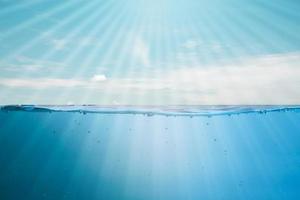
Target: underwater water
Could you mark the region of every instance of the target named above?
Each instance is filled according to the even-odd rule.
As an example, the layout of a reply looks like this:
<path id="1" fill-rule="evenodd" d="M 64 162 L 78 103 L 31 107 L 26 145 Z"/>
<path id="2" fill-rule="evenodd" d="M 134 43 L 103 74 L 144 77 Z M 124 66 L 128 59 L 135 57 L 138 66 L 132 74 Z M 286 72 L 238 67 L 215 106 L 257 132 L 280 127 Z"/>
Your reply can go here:
<path id="1" fill-rule="evenodd" d="M 108 107 L 86 106 L 2 106 L 0 112 L 0 199 L 193 199 L 300 199 L 300 106 L 267 106 L 165 107 Z"/>

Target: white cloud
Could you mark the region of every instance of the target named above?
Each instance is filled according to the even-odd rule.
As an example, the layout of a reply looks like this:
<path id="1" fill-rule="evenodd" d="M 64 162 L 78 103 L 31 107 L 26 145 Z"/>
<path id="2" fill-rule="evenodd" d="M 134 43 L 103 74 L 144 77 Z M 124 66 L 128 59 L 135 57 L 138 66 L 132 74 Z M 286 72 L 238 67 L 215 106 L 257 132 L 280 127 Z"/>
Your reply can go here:
<path id="1" fill-rule="evenodd" d="M 41 89 L 62 88 L 71 87 L 84 86 L 84 80 L 74 79 L 51 78 L 3 78 L 1 79 L 0 80 L 0 85 L 15 88 L 22 88 Z"/>
<path id="2" fill-rule="evenodd" d="M 95 75 L 90 79 L 95 82 L 103 81 L 107 80 L 107 77 L 103 74 L 96 74 L 98 75 Z"/>
<path id="3" fill-rule="evenodd" d="M 68 41 L 64 39 L 55 39 L 51 40 L 51 42 L 55 50 L 61 50 L 65 49 L 65 48 L 68 43 Z"/>
<path id="4" fill-rule="evenodd" d="M 190 39 L 186 41 L 185 41 L 182 46 L 185 48 L 189 49 L 193 49 L 199 47 L 203 44 L 201 40 L 197 39 Z"/>
<path id="5" fill-rule="evenodd" d="M 76 40 L 76 45 L 79 46 L 90 46 L 95 45 L 100 43 L 99 39 L 92 37 L 83 37 L 81 38 Z"/>
<path id="6" fill-rule="evenodd" d="M 171 95 L 173 104 L 180 104 L 184 103 L 189 104 L 295 104 L 300 103 L 300 53 L 295 53 L 291 54 L 277 54 L 259 57 L 255 57 L 239 60 L 239 63 L 233 63 L 221 66 L 197 66 L 173 70 L 165 71 L 154 77 L 149 76 L 145 77 L 115 78 L 107 79 L 105 75 L 101 74 L 95 75 L 88 79 L 59 79 L 55 78 L 17 79 L 4 78 L 0 79 L 0 86 L 4 86 L 12 88 L 47 89 L 56 88 L 78 88 L 77 92 L 80 91 L 94 93 L 107 90 L 112 91 L 117 94 L 121 94 L 125 92 L 129 103 L 140 97 L 144 97 L 149 105 L 152 103 L 151 98 L 155 94 L 162 96 L 169 94 Z M 166 104 L 170 103 L 161 98 L 161 104 Z M 122 105 L 122 100 L 115 99 Z"/>
<path id="7" fill-rule="evenodd" d="M 67 105 L 73 105 L 75 104 L 71 101 L 69 101 L 68 100 Z"/>
<path id="8" fill-rule="evenodd" d="M 47 41 L 48 45 L 50 43 L 51 47 L 52 45 L 55 50 L 63 50 L 72 46 L 80 47 L 84 47 L 96 45 L 99 45 L 100 42 L 98 38 L 94 37 L 88 37 L 90 36 L 75 38 L 55 38 L 51 36 L 47 35 L 45 36 L 44 36 Z"/>
<path id="9" fill-rule="evenodd" d="M 139 62 L 145 66 L 149 66 L 150 62 L 149 53 L 149 47 L 143 39 L 139 37 L 136 37 L 133 46 L 133 55 L 138 62 Z"/>
<path id="10" fill-rule="evenodd" d="M 66 66 L 62 63 L 47 60 L 37 59 L 33 59 L 29 57 L 23 56 L 17 55 L 19 56 L 15 56 L 12 60 L 5 60 L 1 61 L 0 59 L 0 72 L 21 72 L 19 71 L 26 72 L 34 72 L 43 71 L 55 68 L 60 68 Z"/>
<path id="11" fill-rule="evenodd" d="M 201 39 L 197 38 L 191 38 L 193 39 L 189 39 L 182 43 L 182 47 L 188 50 L 192 51 L 197 49 L 201 49 L 202 50 L 215 52 L 217 53 L 222 51 L 223 50 L 223 46 L 218 42 L 214 41 L 202 41 Z M 180 53 L 182 53 L 181 51 Z"/>
<path id="12" fill-rule="evenodd" d="M 107 77 L 103 74 L 97 74 L 90 78 L 81 79 L 63 78 L 0 78 L 0 85 L 13 88 L 23 88 L 40 89 L 71 88 L 77 87 L 92 88 L 96 88 L 98 82 L 103 82 L 107 80 Z"/>
<path id="13" fill-rule="evenodd" d="M 217 53 L 221 52 L 223 49 L 222 45 L 216 42 L 213 43 L 208 46 L 208 48 Z"/>

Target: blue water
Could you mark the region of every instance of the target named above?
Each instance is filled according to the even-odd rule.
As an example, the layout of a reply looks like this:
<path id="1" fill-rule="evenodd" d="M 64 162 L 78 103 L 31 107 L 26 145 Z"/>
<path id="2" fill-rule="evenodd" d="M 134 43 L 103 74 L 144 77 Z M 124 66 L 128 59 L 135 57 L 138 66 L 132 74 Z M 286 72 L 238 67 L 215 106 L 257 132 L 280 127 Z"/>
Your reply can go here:
<path id="1" fill-rule="evenodd" d="M 138 107 L 59 106 L 3 106 L 0 111 L 0 199 L 173 199 L 300 199 L 300 106 L 248 106 Z"/>

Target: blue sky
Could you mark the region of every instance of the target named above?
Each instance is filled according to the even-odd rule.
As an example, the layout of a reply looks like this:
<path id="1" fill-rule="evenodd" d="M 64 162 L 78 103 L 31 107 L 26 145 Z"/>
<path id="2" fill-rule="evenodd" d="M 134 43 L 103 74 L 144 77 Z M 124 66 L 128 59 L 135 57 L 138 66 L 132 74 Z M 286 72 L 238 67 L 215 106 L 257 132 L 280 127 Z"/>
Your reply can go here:
<path id="1" fill-rule="evenodd" d="M 182 104 L 186 105 L 205 104 L 300 104 L 300 2 L 292 0 L 250 0 L 162 0 L 158 1 L 154 0 L 74 0 L 70 1 L 52 0 L 0 0 L 0 104 L 145 104 L 168 105 Z"/>

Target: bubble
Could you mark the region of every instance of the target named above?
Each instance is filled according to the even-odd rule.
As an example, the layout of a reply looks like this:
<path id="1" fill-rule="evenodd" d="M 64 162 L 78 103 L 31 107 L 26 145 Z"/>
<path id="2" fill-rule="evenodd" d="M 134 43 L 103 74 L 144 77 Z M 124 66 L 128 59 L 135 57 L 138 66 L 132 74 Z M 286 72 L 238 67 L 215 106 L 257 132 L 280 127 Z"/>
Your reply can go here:
<path id="1" fill-rule="evenodd" d="M 147 114 L 146 113 L 147 117 L 151 117 L 155 115 L 152 113 L 148 113 Z"/>

